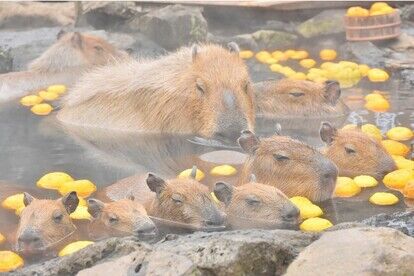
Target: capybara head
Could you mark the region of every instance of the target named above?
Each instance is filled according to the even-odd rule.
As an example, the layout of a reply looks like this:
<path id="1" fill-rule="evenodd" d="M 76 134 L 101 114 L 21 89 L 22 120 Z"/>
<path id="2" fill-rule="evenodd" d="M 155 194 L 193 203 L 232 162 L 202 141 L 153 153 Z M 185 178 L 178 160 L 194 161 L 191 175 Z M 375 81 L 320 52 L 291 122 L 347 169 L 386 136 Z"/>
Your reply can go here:
<path id="1" fill-rule="evenodd" d="M 275 135 L 269 138 L 260 139 L 249 131 L 244 131 L 238 140 L 239 144 L 249 155 L 243 167 L 241 181 L 239 184 L 246 182 L 250 174 L 255 174 L 259 183 L 271 185 L 279 189 L 289 197 L 298 196 L 304 196 L 313 201 L 322 201 L 331 198 L 335 185 L 338 172 L 334 163 L 325 157 L 317 150 L 299 141 L 283 136 Z"/>
<path id="2" fill-rule="evenodd" d="M 76 229 L 69 215 L 76 210 L 79 202 L 76 192 L 70 192 L 62 198 L 55 200 L 49 200 L 37 199 L 33 197 L 28 193 L 24 193 L 24 203 L 26 207 L 22 211 L 17 231 L 17 249 L 25 254 L 31 254 L 46 249 L 55 245 L 71 235 Z"/>
<path id="3" fill-rule="evenodd" d="M 149 208 L 148 211 L 151 216 L 175 222 L 188 224 L 192 226 L 198 227 L 221 226 L 224 222 L 225 214 L 219 210 L 211 196 L 207 187 L 195 180 L 191 179 L 174 179 L 166 181 L 159 177 L 150 173 L 147 179 L 147 185 L 156 195 Z"/>
<path id="4" fill-rule="evenodd" d="M 82 34 L 78 32 L 72 32 L 68 33 L 61 31 L 58 35 L 58 41 L 46 50 L 41 56 L 30 63 L 29 68 L 31 70 L 46 72 L 50 72 L 63 71 L 70 67 L 75 67 L 79 68 L 103 65 L 113 61 L 127 56 L 127 52 L 120 51 L 103 39 L 93 35 L 86 34 Z"/>
<path id="5" fill-rule="evenodd" d="M 323 114 L 338 112 L 341 107 L 337 106 L 341 94 L 341 90 L 338 82 L 334 81 L 327 81 L 324 83 L 318 83 L 306 80 L 301 80 L 283 79 L 281 80 L 265 81 L 254 85 L 256 97 L 257 112 L 261 114 L 273 114 L 281 116 L 287 116 L 291 117 L 302 116 L 319 116 Z"/>
<path id="6" fill-rule="evenodd" d="M 369 136 L 358 129 L 337 129 L 328 123 L 324 122 L 321 127 L 320 132 L 321 139 L 328 145 L 324 150 L 325 156 L 334 162 L 338 168 L 340 176 L 354 177 L 360 175 L 369 175 L 374 177 L 377 179 L 381 179 L 386 174 L 396 169 L 396 165 L 394 161 L 384 148 L 380 142 Z"/>
<path id="7" fill-rule="evenodd" d="M 93 218 L 90 224 L 92 231 L 100 232 L 102 237 L 109 236 L 123 236 L 134 235 L 140 237 L 138 238 L 152 237 L 156 234 L 156 226 L 148 216 L 144 206 L 130 198 L 120 200 L 112 202 L 105 203 L 97 199 L 92 198 L 88 200 L 88 211 Z"/>
<path id="8" fill-rule="evenodd" d="M 194 114 L 192 114 L 192 119 L 196 128 L 195 132 L 207 137 L 215 136 L 219 138 L 231 139 L 234 143 L 242 129 L 254 129 L 255 114 L 253 100 L 253 91 L 247 68 L 244 62 L 239 56 L 239 50 L 237 44 L 230 42 L 228 50 L 216 45 L 210 45 L 201 47 L 195 46 L 192 49 L 192 57 L 193 61 L 189 72 L 191 80 L 186 79 L 185 81 L 193 83 L 194 91 L 196 97 Z"/>
<path id="9" fill-rule="evenodd" d="M 227 223 L 233 229 L 254 228 L 277 229 L 296 229 L 299 222 L 299 209 L 279 190 L 272 186 L 254 182 L 250 182 L 234 188 L 231 184 L 223 182 L 216 182 L 214 189 L 214 194 L 220 201 L 224 203 L 226 207 Z"/>

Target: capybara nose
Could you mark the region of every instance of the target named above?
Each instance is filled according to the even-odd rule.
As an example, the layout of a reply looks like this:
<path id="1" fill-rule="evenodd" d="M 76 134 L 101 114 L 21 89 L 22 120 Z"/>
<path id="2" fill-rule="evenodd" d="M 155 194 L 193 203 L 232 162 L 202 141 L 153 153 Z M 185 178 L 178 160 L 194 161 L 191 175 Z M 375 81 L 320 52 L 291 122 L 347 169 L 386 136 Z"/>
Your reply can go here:
<path id="1" fill-rule="evenodd" d="M 223 225 L 226 218 L 226 216 L 225 214 L 220 212 L 220 213 L 215 214 L 214 216 L 204 221 L 205 226 L 219 226 Z"/>
<path id="2" fill-rule="evenodd" d="M 154 223 L 150 222 L 145 222 L 145 223 L 140 225 L 140 226 L 135 229 L 135 231 L 138 235 L 147 234 L 153 234 L 155 233 L 157 229 Z"/>
<path id="3" fill-rule="evenodd" d="M 296 206 L 292 205 L 288 204 L 290 205 L 287 205 L 283 208 L 281 216 L 282 216 L 283 220 L 290 222 L 294 222 L 298 220 L 299 218 L 300 212 L 298 208 Z"/>
<path id="4" fill-rule="evenodd" d="M 377 177 L 381 178 L 387 174 L 397 169 L 396 163 L 395 162 L 391 157 L 387 156 L 386 156 L 380 164 L 380 175 Z"/>
<path id="5" fill-rule="evenodd" d="M 32 230 L 26 230 L 18 237 L 18 241 L 20 244 L 33 245 L 40 244 L 41 239 L 40 238 L 39 234 L 36 231 Z"/>

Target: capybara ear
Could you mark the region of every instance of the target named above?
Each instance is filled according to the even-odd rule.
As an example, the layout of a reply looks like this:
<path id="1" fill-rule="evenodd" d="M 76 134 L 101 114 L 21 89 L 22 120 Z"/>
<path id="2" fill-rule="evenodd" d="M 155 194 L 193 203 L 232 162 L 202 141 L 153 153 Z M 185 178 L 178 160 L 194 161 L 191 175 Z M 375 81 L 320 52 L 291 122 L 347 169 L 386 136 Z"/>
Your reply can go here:
<path id="1" fill-rule="evenodd" d="M 323 142 L 324 142 L 329 145 L 333 142 L 337 133 L 337 129 L 327 122 L 323 122 L 321 125 L 320 132 L 320 136 Z"/>
<path id="2" fill-rule="evenodd" d="M 253 182 L 253 183 L 257 182 L 257 179 L 255 174 L 251 174 L 249 178 L 249 182 Z"/>
<path id="3" fill-rule="evenodd" d="M 233 194 L 233 187 L 232 185 L 225 182 L 217 182 L 214 187 L 214 194 L 217 198 L 219 200 L 225 204 L 226 206 L 230 204 Z"/>
<path id="4" fill-rule="evenodd" d="M 82 36 L 79 32 L 75 32 L 72 37 L 71 40 L 74 46 L 76 46 L 80 48 L 82 47 Z"/>
<path id="5" fill-rule="evenodd" d="M 253 154 L 257 148 L 259 143 L 259 139 L 255 136 L 255 134 L 248 130 L 245 130 L 241 132 L 241 136 L 239 137 L 237 141 L 241 147 L 246 153 Z"/>
<path id="6" fill-rule="evenodd" d="M 135 196 L 131 194 L 129 195 L 128 195 L 127 199 L 131 200 L 132 201 L 136 200 L 135 199 Z"/>
<path id="7" fill-rule="evenodd" d="M 34 200 L 36 199 L 28 193 L 24 192 L 23 202 L 25 206 L 27 206 Z"/>
<path id="8" fill-rule="evenodd" d="M 339 82 L 330 80 L 329 80 L 325 82 L 325 99 L 332 105 L 336 105 L 340 97 L 341 93 L 340 85 Z"/>
<path id="9" fill-rule="evenodd" d="M 58 32 L 57 36 L 57 40 L 59 40 L 62 36 L 66 34 L 66 31 L 62 29 Z"/>
<path id="10" fill-rule="evenodd" d="M 62 198 L 62 202 L 66 210 L 69 214 L 73 213 L 76 209 L 79 203 L 79 199 L 76 192 L 74 191 L 71 192 L 67 194 Z"/>
<path id="11" fill-rule="evenodd" d="M 275 134 L 277 135 L 281 135 L 282 128 L 280 123 L 276 123 L 275 128 Z"/>
<path id="12" fill-rule="evenodd" d="M 237 43 L 232 41 L 233 42 L 231 42 L 227 44 L 229 51 L 233 53 L 237 53 L 237 55 L 240 51 L 240 49 Z"/>
<path id="13" fill-rule="evenodd" d="M 192 59 L 194 62 L 198 54 L 198 45 L 196 44 L 195 43 L 192 47 L 191 52 L 192 50 Z"/>
<path id="14" fill-rule="evenodd" d="M 91 198 L 87 200 L 88 204 L 88 211 L 91 215 L 92 217 L 97 218 L 101 213 L 105 205 L 105 204 L 101 201 L 97 199 Z"/>
<path id="15" fill-rule="evenodd" d="M 166 186 L 166 182 L 161 178 L 151 173 L 149 173 L 146 181 L 148 186 L 152 192 L 154 192 L 158 195 L 160 194 L 165 187 Z"/>

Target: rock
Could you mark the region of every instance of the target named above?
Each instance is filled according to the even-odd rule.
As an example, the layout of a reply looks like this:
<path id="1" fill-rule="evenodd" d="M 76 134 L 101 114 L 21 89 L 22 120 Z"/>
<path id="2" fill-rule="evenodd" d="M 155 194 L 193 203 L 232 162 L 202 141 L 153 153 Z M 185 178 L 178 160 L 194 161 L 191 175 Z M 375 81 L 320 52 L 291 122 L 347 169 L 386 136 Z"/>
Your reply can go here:
<path id="1" fill-rule="evenodd" d="M 4 49 L 0 46 L 0 74 L 9 72 L 13 70 L 13 58 L 11 54 L 11 50 L 10 48 Z"/>
<path id="2" fill-rule="evenodd" d="M 226 45 L 230 42 L 236 42 L 242 50 L 251 50 L 255 51 L 259 50 L 259 48 L 252 34 L 243 34 L 230 37 L 228 37 L 214 36 L 213 34 L 209 34 L 207 40 L 208 41 L 214 43 L 221 44 L 225 46 Z"/>
<path id="3" fill-rule="evenodd" d="M 142 17 L 135 18 L 128 23 L 129 28 L 134 31 L 138 30 L 167 50 L 172 50 L 185 45 L 196 42 L 202 42 L 206 40 L 208 31 L 207 27 L 207 23 L 202 14 L 202 8 L 178 5 L 170 5 L 163 8 L 151 11 Z"/>
<path id="4" fill-rule="evenodd" d="M 414 238 L 405 235 L 398 231 L 387 228 L 375 228 L 367 227 L 365 228 L 356 228 L 331 232 L 327 232 L 319 239 L 303 250 L 295 260 L 288 268 L 285 276 L 304 275 L 410 275 L 414 275 Z"/>
<path id="5" fill-rule="evenodd" d="M 414 5 L 410 4 L 411 5 L 406 5 L 401 8 L 400 9 L 400 14 L 402 21 L 414 21 Z"/>
<path id="6" fill-rule="evenodd" d="M 343 18 L 346 12 L 346 11 L 341 9 L 339 10 L 326 10 L 320 13 L 314 17 L 300 24 L 296 29 L 299 34 L 306 38 L 316 37 L 317 36 L 335 34 L 342 33 L 345 31 L 344 27 Z"/>
<path id="7" fill-rule="evenodd" d="M 75 22 L 75 11 L 73 3 L 51 3 L 29 2 L 2 2 L 0 8 L 0 28 L 30 28 L 52 26 L 72 26 Z"/>
<path id="8" fill-rule="evenodd" d="M 39 264 L 35 264 L 21 269 L 9 274 L 14 275 L 40 275 L 44 276 L 51 275 L 73 275 L 80 271 L 80 270 L 88 268 L 104 260 L 107 262 L 134 252 L 144 254 L 152 249 L 148 244 L 141 243 L 131 238 L 111 238 L 100 242 L 98 242 L 83 249 L 73 254 L 63 257 L 56 258 Z"/>
<path id="9" fill-rule="evenodd" d="M 261 49 L 265 48 L 268 49 L 279 49 L 288 47 L 293 46 L 296 42 L 298 38 L 296 35 L 289 33 L 280 31 L 264 30 L 260 30 L 252 34 L 253 39 L 254 39 Z"/>
<path id="10" fill-rule="evenodd" d="M 400 72 L 400 76 L 401 76 L 399 83 L 399 87 L 397 87 L 401 90 L 407 90 L 411 91 L 414 87 L 414 69 L 405 69 Z M 410 66 L 412 66 L 411 63 Z"/>
<path id="11" fill-rule="evenodd" d="M 409 236 L 414 237 L 414 210 L 407 210 L 407 211 L 392 213 L 394 214 L 380 214 L 367 219 L 361 222 L 370 226 L 383 227 L 389 227 L 400 231 Z"/>
<path id="12" fill-rule="evenodd" d="M 343 55 L 344 59 L 348 59 L 353 60 L 359 63 L 366 64 L 372 67 L 383 67 L 387 56 L 387 53 L 376 46 L 371 42 L 365 41 L 367 42 L 348 42 L 343 45 L 340 50 L 341 55 Z"/>
<path id="13" fill-rule="evenodd" d="M 399 37 L 392 42 L 388 46 L 392 49 L 396 51 L 403 52 L 409 49 L 413 49 L 414 47 L 414 36 L 406 34 L 407 33 L 402 33 Z"/>

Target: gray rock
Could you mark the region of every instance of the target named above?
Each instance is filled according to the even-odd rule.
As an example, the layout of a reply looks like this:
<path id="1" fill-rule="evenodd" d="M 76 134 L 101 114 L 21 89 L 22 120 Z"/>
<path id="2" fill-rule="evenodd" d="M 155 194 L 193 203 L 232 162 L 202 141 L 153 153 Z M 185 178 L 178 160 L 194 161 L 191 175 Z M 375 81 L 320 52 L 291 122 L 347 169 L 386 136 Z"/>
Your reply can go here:
<path id="1" fill-rule="evenodd" d="M 11 54 L 11 50 L 12 49 L 8 48 L 3 49 L 1 46 L 0 49 L 0 74 L 9 72 L 13 70 L 13 58 Z"/>
<path id="2" fill-rule="evenodd" d="M 171 5 L 160 9 L 154 10 L 139 18 L 135 18 L 128 23 L 129 28 L 134 31 L 138 30 L 163 47 L 168 50 L 172 50 L 184 45 L 196 42 L 202 42 L 206 40 L 208 31 L 207 23 L 201 12 L 202 8 L 178 5 Z"/>
<path id="3" fill-rule="evenodd" d="M 341 55 L 343 55 L 345 59 L 350 59 L 360 63 L 366 64 L 372 67 L 379 67 L 383 66 L 387 57 L 387 53 L 383 50 L 374 45 L 372 42 L 347 42 L 341 47 L 340 51 Z"/>
<path id="4" fill-rule="evenodd" d="M 380 214 L 367 219 L 362 221 L 362 223 L 372 226 L 381 227 L 389 227 L 400 231 L 409 236 L 414 237 L 414 210 L 409 210 L 402 212 L 398 212 L 391 214 Z"/>
<path id="5" fill-rule="evenodd" d="M 297 258 L 289 267 L 285 275 L 289 276 L 300 275 L 386 275 L 394 276 L 399 275 L 414 275 L 414 238 L 407 236 L 396 230 L 387 228 L 367 228 L 356 228 L 331 232 L 327 232 L 318 240 L 313 243 L 301 252 Z"/>
<path id="6" fill-rule="evenodd" d="M 296 35 L 289 33 L 281 31 L 265 30 L 260 30 L 252 34 L 253 39 L 254 39 L 259 46 L 260 48 L 273 49 L 277 49 L 289 47 L 294 45 L 296 42 L 298 38 Z"/>
<path id="7" fill-rule="evenodd" d="M 214 43 L 225 45 L 226 45 L 230 42 L 236 42 L 242 50 L 243 49 L 247 49 L 255 51 L 257 51 L 259 48 L 252 34 L 243 34 L 230 37 L 228 37 L 216 36 L 212 34 L 208 34 L 207 42 L 208 41 Z"/>
<path id="8" fill-rule="evenodd" d="M 306 38 L 316 37 L 317 36 L 335 34 L 342 33 L 346 30 L 344 30 L 343 18 L 346 12 L 346 11 L 341 9 L 339 10 L 326 10 L 320 13 L 314 17 L 300 24 L 296 29 L 299 34 Z"/>

